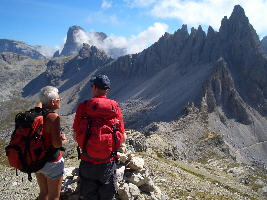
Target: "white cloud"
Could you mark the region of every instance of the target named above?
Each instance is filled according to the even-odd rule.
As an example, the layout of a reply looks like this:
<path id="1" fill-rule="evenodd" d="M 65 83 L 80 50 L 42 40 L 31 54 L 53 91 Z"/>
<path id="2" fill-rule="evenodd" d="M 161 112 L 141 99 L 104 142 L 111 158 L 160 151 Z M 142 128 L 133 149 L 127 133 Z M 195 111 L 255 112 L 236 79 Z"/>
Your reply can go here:
<path id="1" fill-rule="evenodd" d="M 89 43 L 90 39 L 91 38 L 89 38 L 87 33 L 81 30 L 77 30 L 79 31 L 74 32 L 74 41 L 82 46 L 83 43 Z"/>
<path id="2" fill-rule="evenodd" d="M 175 18 L 181 20 L 185 24 L 196 27 L 199 25 L 210 25 L 216 29 L 218 29 L 220 24 L 221 19 L 226 15 L 230 14 L 236 1 L 230 0 L 216 0 L 218 1 L 210 0 L 197 1 L 189 0 L 191 1 L 175 0 L 164 0 L 159 3 L 152 8 L 151 13 L 154 16 L 162 18 Z"/>
<path id="3" fill-rule="evenodd" d="M 36 50 L 46 57 L 50 58 L 50 57 L 54 56 L 53 55 L 58 49 L 57 47 L 53 48 L 47 46 L 37 45 L 35 46 L 34 47 L 35 51 Z"/>
<path id="4" fill-rule="evenodd" d="M 103 50 L 109 55 L 114 57 L 111 52 L 115 52 L 110 50 L 112 50 L 117 49 L 122 51 L 116 51 L 119 52 L 116 56 L 120 55 L 125 54 L 131 54 L 140 52 L 154 43 L 167 31 L 168 27 L 166 24 L 156 22 L 151 26 L 147 28 L 147 29 L 136 35 L 133 35 L 129 38 L 128 39 L 124 37 L 112 35 L 107 37 L 107 38 L 102 41 L 94 32 L 89 32 L 87 33 L 81 30 L 76 33 L 75 36 L 75 41 L 81 45 L 81 47 L 83 43 L 87 43 L 91 45 L 93 45 Z"/>
<path id="5" fill-rule="evenodd" d="M 62 40 L 60 44 L 53 47 L 42 45 L 36 45 L 32 47 L 46 57 L 49 58 L 53 57 L 54 53 L 58 50 L 59 50 L 59 54 L 61 52 L 67 39 L 67 36 L 65 36 Z"/>
<path id="6" fill-rule="evenodd" d="M 101 6 L 102 9 L 107 9 L 111 7 L 112 6 L 112 2 L 107 0 L 103 0 Z"/>
<path id="7" fill-rule="evenodd" d="M 225 16 L 229 17 L 233 9 L 234 5 L 240 4 L 244 8 L 245 12 L 254 28 L 256 29 L 257 33 L 261 35 L 265 33 L 267 36 L 267 20 L 265 20 L 267 11 L 267 0 L 210 0 L 191 0 L 187 1 L 181 0 L 164 0 L 158 1 L 152 7 L 150 13 L 152 16 L 162 18 L 172 18 L 181 20 L 182 23 L 191 26 L 197 27 L 198 25 L 202 25 L 206 26 L 210 25 L 214 28 L 218 30 L 220 26 L 221 19 Z"/>
<path id="8" fill-rule="evenodd" d="M 166 32 L 167 32 L 168 26 L 168 25 L 161 23 L 156 22 L 156 23 L 152 24 L 154 25 L 149 27 L 144 31 L 135 36 L 136 35 L 132 36 L 131 37 L 128 41 L 128 46 L 127 51 L 129 54 L 136 53 L 137 53 L 148 47 L 154 43 Z"/>
<path id="9" fill-rule="evenodd" d="M 266 18 L 267 8 L 267 0 L 247 0 L 239 4 L 244 7 L 245 12 L 248 17 L 250 22 L 256 30 L 258 34 L 259 34 L 262 39 L 263 36 L 267 36 L 267 22 Z"/>
<path id="10" fill-rule="evenodd" d="M 55 51 L 59 50 L 59 54 L 61 52 L 64 47 L 65 42 L 66 44 L 67 36 L 65 36 L 62 40 L 60 44 L 59 44 L 54 47 Z"/>

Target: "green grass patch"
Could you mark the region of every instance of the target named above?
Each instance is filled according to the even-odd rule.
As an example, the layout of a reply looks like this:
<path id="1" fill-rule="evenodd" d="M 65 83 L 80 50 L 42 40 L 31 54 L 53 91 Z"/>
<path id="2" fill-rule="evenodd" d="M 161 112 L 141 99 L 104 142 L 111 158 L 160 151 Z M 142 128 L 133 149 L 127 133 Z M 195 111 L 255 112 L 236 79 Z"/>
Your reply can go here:
<path id="1" fill-rule="evenodd" d="M 197 177 L 202 179 L 206 179 L 206 177 L 204 175 L 200 174 L 188 169 L 181 167 L 179 167 L 180 169 L 184 171 Z"/>

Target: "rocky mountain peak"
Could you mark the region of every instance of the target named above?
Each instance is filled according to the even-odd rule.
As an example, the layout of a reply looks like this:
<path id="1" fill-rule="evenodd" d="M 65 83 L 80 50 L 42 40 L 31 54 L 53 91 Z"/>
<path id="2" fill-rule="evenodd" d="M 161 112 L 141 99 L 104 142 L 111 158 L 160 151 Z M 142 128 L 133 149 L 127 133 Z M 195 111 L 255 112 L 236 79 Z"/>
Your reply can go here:
<path id="1" fill-rule="evenodd" d="M 63 49 L 60 55 L 61 56 L 69 56 L 77 53 L 81 47 L 81 45 L 77 40 L 77 35 L 80 31 L 84 32 L 84 28 L 83 30 L 80 26 L 78 26 L 74 25 L 76 26 L 71 26 L 68 30 L 67 35 L 67 39 Z"/>
<path id="2" fill-rule="evenodd" d="M 199 37 L 205 37 L 206 35 L 205 30 L 204 32 L 201 26 L 202 25 L 199 25 L 198 30 L 197 28 L 196 35 Z"/>
<path id="3" fill-rule="evenodd" d="M 221 28 L 225 26 L 228 22 L 228 20 L 227 16 L 224 16 L 222 20 L 221 21 L 221 25 L 220 30 L 221 32 Z"/>
<path id="4" fill-rule="evenodd" d="M 192 26 L 190 36 L 194 36 L 196 34 L 197 30 L 198 29 L 196 29 L 193 27 Z"/>
<path id="5" fill-rule="evenodd" d="M 184 32 L 188 33 L 187 26 L 186 24 L 183 24 L 180 30 Z"/>
<path id="6" fill-rule="evenodd" d="M 197 30 L 198 32 L 202 32 L 203 30 L 201 25 L 199 25 Z"/>
<path id="7" fill-rule="evenodd" d="M 207 37 L 211 37 L 211 36 L 215 35 L 215 31 L 214 30 L 210 25 L 207 32 Z"/>
<path id="8" fill-rule="evenodd" d="M 90 44 L 84 43 L 83 42 L 83 46 L 79 52 L 79 57 L 84 58 L 90 57 L 93 58 L 107 58 L 107 56 L 104 51 L 99 50 L 97 47 L 93 46 L 88 45 Z"/>
<path id="9" fill-rule="evenodd" d="M 188 37 L 189 35 L 188 31 L 187 26 L 186 24 L 183 24 L 181 28 L 174 32 L 174 37 L 178 36 L 176 37 L 178 37 L 177 40 L 183 40 L 183 39 Z"/>
<path id="10" fill-rule="evenodd" d="M 236 5 L 229 19 L 226 17 L 222 18 L 221 25 L 219 32 L 219 37 L 218 52 L 223 51 L 217 55 L 216 59 L 222 55 L 227 61 L 229 60 L 234 61 L 231 63 L 238 66 L 242 63 L 246 60 L 250 59 L 259 53 L 260 47 L 260 42 L 257 34 L 255 30 L 249 22 L 249 21 L 245 14 L 244 10 L 240 5 Z"/>
<path id="11" fill-rule="evenodd" d="M 239 5 L 236 5 L 234 8 L 232 13 L 228 20 L 227 17 L 223 17 L 221 24 L 220 31 L 223 35 L 224 36 L 228 38 L 231 37 L 236 39 L 237 40 L 241 41 L 250 40 L 254 42 L 252 43 L 259 43 L 259 40 L 255 30 L 249 22 L 249 20 L 245 13 L 244 9 Z"/>
<path id="12" fill-rule="evenodd" d="M 232 13 L 229 19 L 230 20 L 236 20 L 240 22 L 241 21 L 246 22 L 244 23 L 248 23 L 248 18 L 246 17 L 244 9 L 239 5 L 236 5 L 236 7 L 235 5 Z"/>
<path id="13" fill-rule="evenodd" d="M 79 26 L 73 25 L 75 26 L 71 26 L 68 30 L 67 37 L 67 42 L 75 42 L 75 34 L 80 31 L 84 31 L 84 29 Z"/>
<path id="14" fill-rule="evenodd" d="M 256 108 L 262 114 L 266 115 L 266 107 L 264 103 L 264 98 L 262 94 L 264 94 L 266 81 L 263 77 L 266 77 L 267 70 L 264 66 L 266 62 L 262 56 L 262 50 L 260 46 L 260 41 L 256 32 L 252 25 L 249 22 L 242 7 L 238 5 L 234 7 L 234 9 L 229 19 L 225 17 L 223 18 L 216 42 L 216 49 L 211 53 L 215 52 L 214 56 L 212 56 L 212 59 L 218 59 L 219 57 L 223 57 L 227 63 L 232 75 L 234 80 L 238 80 L 239 85 L 237 87 L 238 92 L 241 98 L 247 100 L 251 106 Z M 261 71 L 261 73 L 257 74 L 256 71 Z M 242 120 L 245 121 L 250 121 L 248 120 Z"/>

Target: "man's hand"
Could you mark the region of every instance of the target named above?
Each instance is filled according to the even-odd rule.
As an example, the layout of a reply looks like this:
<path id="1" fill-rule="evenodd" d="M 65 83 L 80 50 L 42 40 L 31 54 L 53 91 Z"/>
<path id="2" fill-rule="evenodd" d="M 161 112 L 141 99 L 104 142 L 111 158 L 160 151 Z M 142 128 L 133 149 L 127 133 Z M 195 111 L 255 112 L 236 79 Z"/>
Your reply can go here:
<path id="1" fill-rule="evenodd" d="M 63 145 L 68 143 L 68 139 L 67 139 L 65 134 L 61 132 L 60 139 L 61 137 L 62 143 Z"/>
<path id="2" fill-rule="evenodd" d="M 126 146 L 125 142 L 123 142 L 118 150 L 118 152 L 125 154 L 126 152 Z"/>

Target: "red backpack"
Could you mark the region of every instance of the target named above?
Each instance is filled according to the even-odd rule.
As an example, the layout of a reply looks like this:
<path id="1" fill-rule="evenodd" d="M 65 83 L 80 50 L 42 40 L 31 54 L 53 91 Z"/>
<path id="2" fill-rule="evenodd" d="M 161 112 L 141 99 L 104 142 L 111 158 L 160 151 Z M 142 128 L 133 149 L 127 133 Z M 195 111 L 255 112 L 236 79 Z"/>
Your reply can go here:
<path id="1" fill-rule="evenodd" d="M 115 101 L 105 98 L 91 98 L 91 99 L 80 104 L 78 106 L 73 127 L 75 134 L 75 138 L 79 146 L 82 150 L 82 156 L 92 161 L 109 161 L 113 157 L 115 157 L 118 150 L 123 140 L 124 136 L 120 129 L 121 127 L 119 119 L 118 105 Z"/>
<path id="2" fill-rule="evenodd" d="M 35 108 L 28 111 L 17 114 L 15 118 L 15 129 L 11 137 L 9 144 L 5 149 L 6 153 L 10 166 L 11 166 L 19 170 L 28 174 L 29 181 L 33 180 L 30 174 L 39 170 L 44 166 L 47 161 L 47 150 L 45 146 L 45 139 L 43 133 L 43 121 L 44 111 L 40 108 Z"/>

